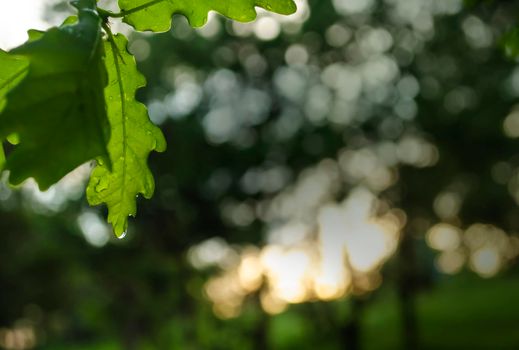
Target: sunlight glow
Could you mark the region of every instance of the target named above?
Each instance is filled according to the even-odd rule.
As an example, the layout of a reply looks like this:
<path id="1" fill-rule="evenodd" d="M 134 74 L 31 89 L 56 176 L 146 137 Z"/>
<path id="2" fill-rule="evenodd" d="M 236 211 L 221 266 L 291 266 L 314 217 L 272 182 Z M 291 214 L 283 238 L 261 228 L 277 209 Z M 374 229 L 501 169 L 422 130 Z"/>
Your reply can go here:
<path id="1" fill-rule="evenodd" d="M 258 255 L 256 250 L 254 250 L 249 252 L 245 252 L 242 257 L 240 264 L 238 268 L 238 275 L 241 286 L 248 292 L 254 291 L 261 287 L 262 281 L 262 274 L 263 270 L 262 267 L 261 260 Z"/>
<path id="2" fill-rule="evenodd" d="M 490 277 L 495 275 L 499 270 L 501 266 L 501 257 L 498 250 L 494 247 L 485 247 L 473 253 L 471 257 L 471 267 L 479 274 L 484 277 Z"/>
<path id="3" fill-rule="evenodd" d="M 108 242 L 111 236 L 111 232 L 110 228 L 105 221 L 101 218 L 99 214 L 93 211 L 87 210 L 89 211 L 84 211 L 79 215 L 77 220 L 80 228 L 86 241 L 90 244 L 96 247 L 101 247 L 105 246 Z"/>
<path id="4" fill-rule="evenodd" d="M 91 170 L 91 164 L 85 163 L 75 169 L 64 177 L 57 183 L 45 191 L 41 191 L 34 179 L 29 179 L 22 184 L 22 195 L 30 209 L 37 213 L 51 215 L 54 213 L 59 212 L 65 209 L 68 202 L 78 200 L 84 192 Z"/>
<path id="5" fill-rule="evenodd" d="M 287 222 L 286 227 L 276 228 L 270 236 L 271 242 L 262 248 L 247 247 L 238 252 L 221 242 L 219 253 L 236 251 L 240 259 L 235 264 L 226 268 L 220 276 L 212 277 L 207 283 L 205 289 L 207 297 L 212 301 L 215 313 L 222 318 L 231 318 L 239 315 L 247 295 L 258 294 L 263 309 L 270 314 L 282 313 L 288 305 L 316 300 L 331 300 L 340 298 L 352 292 L 365 293 L 376 289 L 382 281 L 379 271 L 384 262 L 395 252 L 399 239 L 399 233 L 405 220 L 397 211 L 386 209 L 381 212 L 381 203 L 374 194 L 363 188 L 358 188 L 351 191 L 349 196 L 341 203 L 323 205 L 317 212 L 315 224 L 313 229 L 303 223 Z M 191 250 L 191 255 L 199 255 L 211 245 L 214 239 L 202 243 Z M 214 263 L 223 258 L 221 255 L 218 259 L 206 258 Z M 193 263 L 200 265 L 196 258 Z"/>
<path id="6" fill-rule="evenodd" d="M 50 26 L 42 19 L 45 3 L 49 3 L 49 0 L 17 0 L 15 1 L 2 1 L 0 5 L 0 49 L 8 50 L 21 44 L 26 41 L 28 37 L 27 32 L 30 29 L 44 29 Z"/>
<path id="7" fill-rule="evenodd" d="M 446 274 L 455 274 L 461 271 L 465 263 L 466 257 L 464 253 L 460 251 L 447 251 L 440 254 L 435 261 L 436 266 L 438 270 Z"/>
<path id="8" fill-rule="evenodd" d="M 497 274 L 519 255 L 519 238 L 514 235 L 508 235 L 501 229 L 492 225 L 477 223 L 470 226 L 464 231 L 457 227 L 446 223 L 438 223 L 429 229 L 426 236 L 427 245 L 432 248 L 441 252 L 434 262 L 439 271 L 448 274 L 454 274 L 460 272 L 466 263 L 469 268 L 482 277 L 491 277 Z"/>
<path id="9" fill-rule="evenodd" d="M 455 250 L 460 245 L 461 241 L 461 235 L 462 233 L 460 229 L 454 226 L 445 223 L 441 223 L 432 227 L 427 233 L 426 238 L 428 244 L 431 248 L 444 251 L 449 250 Z"/>
<path id="10" fill-rule="evenodd" d="M 11 329 L 0 328 L 0 347 L 4 349 L 17 350 L 25 350 L 34 348 L 36 345 L 36 336 L 35 331 L 33 327 L 28 325 L 15 326 L 15 327 Z"/>
<path id="11" fill-rule="evenodd" d="M 508 115 L 503 122 L 503 130 L 506 136 L 510 138 L 515 138 L 519 137 L 519 110 L 516 106 Z"/>

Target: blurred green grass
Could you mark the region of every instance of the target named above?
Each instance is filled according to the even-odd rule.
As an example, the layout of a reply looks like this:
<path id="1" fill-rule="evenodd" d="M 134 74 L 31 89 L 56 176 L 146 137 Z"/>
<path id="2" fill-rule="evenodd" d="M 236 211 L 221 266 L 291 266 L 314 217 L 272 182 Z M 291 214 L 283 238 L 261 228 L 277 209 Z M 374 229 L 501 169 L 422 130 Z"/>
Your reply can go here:
<path id="1" fill-rule="evenodd" d="M 436 289 L 418 294 L 415 301 L 419 329 L 420 349 L 500 349 L 519 349 L 519 279 L 511 277 L 486 280 L 470 275 L 462 275 L 454 278 L 445 279 Z M 361 349 L 368 350 L 403 349 L 399 301 L 394 290 L 387 290 L 379 294 L 376 299 L 366 305 L 361 317 Z M 314 349 L 329 350 L 340 349 L 340 334 L 327 334 L 319 341 L 318 330 L 311 328 L 315 321 L 302 316 L 295 310 L 291 309 L 284 313 L 268 319 L 269 349 Z M 41 350 L 122 350 L 115 339 L 88 345 L 60 344 L 49 344 Z M 218 348 L 239 349 L 238 342 L 230 342 L 226 344 L 218 344 Z M 142 343 L 138 349 L 147 350 L 155 349 L 152 345 Z M 228 327 L 237 326 L 232 322 L 227 322 Z M 178 349 L 185 349 L 179 345 Z"/>
<path id="2" fill-rule="evenodd" d="M 474 276 L 461 275 L 444 282 L 435 289 L 418 295 L 416 302 L 416 307 L 420 342 L 423 349 L 519 349 L 519 279 L 509 278 L 499 278 L 491 280 L 480 279 Z M 398 299 L 395 294 L 382 297 L 367 307 L 363 320 L 363 342 L 365 350 L 386 349 L 402 349 Z"/>

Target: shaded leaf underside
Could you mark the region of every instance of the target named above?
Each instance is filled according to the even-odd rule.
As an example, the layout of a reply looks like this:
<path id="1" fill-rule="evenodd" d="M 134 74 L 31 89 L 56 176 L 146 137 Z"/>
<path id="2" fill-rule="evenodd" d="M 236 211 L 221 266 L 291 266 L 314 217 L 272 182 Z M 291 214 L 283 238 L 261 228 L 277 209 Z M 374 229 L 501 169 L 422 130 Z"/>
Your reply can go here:
<path id="1" fill-rule="evenodd" d="M 5 104 L 5 95 L 15 87 L 23 78 L 27 72 L 28 66 L 28 61 L 22 57 L 12 56 L 5 52 L 0 49 L 0 111 L 2 110 Z"/>
<path id="2" fill-rule="evenodd" d="M 82 4 L 87 7 L 80 9 L 79 23 L 51 29 L 44 34 L 32 33 L 27 43 L 11 51 L 9 55 L 14 58 L 24 59 L 29 62 L 27 73 L 23 81 L 6 94 L 7 103 L 0 117 L 0 140 L 13 133 L 18 134 L 20 141 L 8 157 L 4 167 L 10 171 L 10 182 L 16 184 L 20 183 L 29 177 L 35 178 L 41 189 L 46 189 L 56 182 L 73 169 L 85 162 L 106 153 L 106 146 L 109 130 L 104 104 L 103 88 L 106 82 L 106 75 L 103 67 L 100 20 L 93 10 L 95 6 L 95 0 L 83 0 Z"/>
<path id="3" fill-rule="evenodd" d="M 5 95 L 15 87 L 23 78 L 26 74 L 28 69 L 28 61 L 21 57 L 11 56 L 7 53 L 1 50 L 0 51 L 0 113 L 5 106 Z M 3 139 L 0 139 L 0 170 L 2 169 L 5 163 L 5 155 L 2 143 Z"/>

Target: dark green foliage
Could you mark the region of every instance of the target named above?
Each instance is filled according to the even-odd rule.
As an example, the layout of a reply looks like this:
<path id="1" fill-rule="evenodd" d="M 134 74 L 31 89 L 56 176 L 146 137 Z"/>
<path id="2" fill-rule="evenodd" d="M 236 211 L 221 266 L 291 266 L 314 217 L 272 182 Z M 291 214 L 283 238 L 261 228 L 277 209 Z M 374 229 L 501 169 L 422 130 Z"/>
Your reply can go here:
<path id="1" fill-rule="evenodd" d="M 509 57 L 513 59 L 519 57 L 519 28 L 514 28 L 507 32 L 502 39 L 501 43 L 505 53 Z"/>

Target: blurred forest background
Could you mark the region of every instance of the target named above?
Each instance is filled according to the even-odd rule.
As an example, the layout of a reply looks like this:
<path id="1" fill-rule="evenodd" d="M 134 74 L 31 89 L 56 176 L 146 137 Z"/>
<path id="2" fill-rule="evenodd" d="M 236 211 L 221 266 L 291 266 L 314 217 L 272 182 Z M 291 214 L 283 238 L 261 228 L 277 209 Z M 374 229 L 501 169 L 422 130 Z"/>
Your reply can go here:
<path id="1" fill-rule="evenodd" d="M 256 22 L 248 24 L 235 23 L 213 14 L 203 29 L 191 29 L 183 16 L 175 16 L 170 33 L 133 35 L 130 47 L 149 83 L 138 97 L 149 106 L 151 119 L 162 127 L 170 146 L 165 154 L 152 154 L 151 163 L 158 184 L 152 201 L 140 201 L 138 214 L 124 239 L 116 240 L 105 222 L 105 208 L 89 208 L 82 194 L 91 167 L 88 163 L 42 194 L 31 181 L 16 190 L 0 183 L 0 349 L 138 350 L 143 349 L 519 349 L 519 67 L 514 56 L 519 52 L 518 1 L 403 0 L 300 0 L 298 13 L 288 18 L 261 12 Z M 47 19 L 59 23 L 70 9 L 66 3 L 51 3 L 46 10 Z M 123 25 L 114 23 L 116 30 L 127 31 Z"/>

